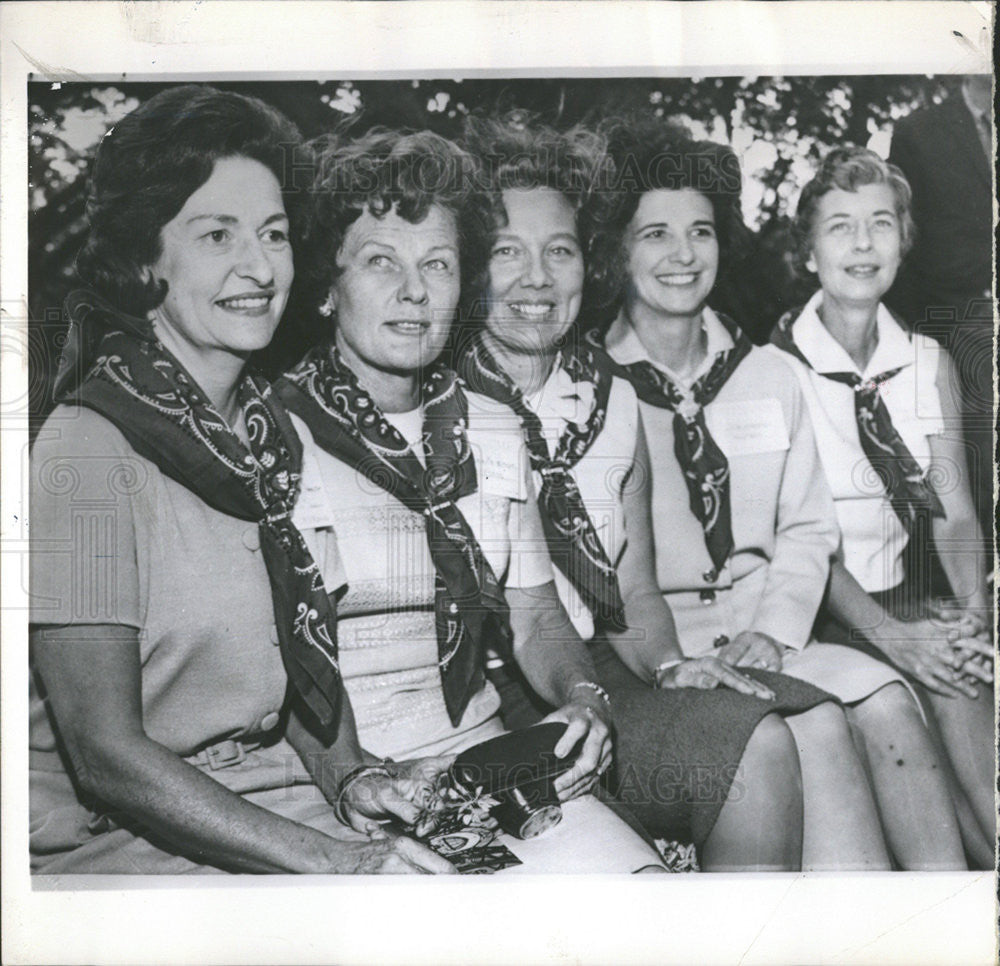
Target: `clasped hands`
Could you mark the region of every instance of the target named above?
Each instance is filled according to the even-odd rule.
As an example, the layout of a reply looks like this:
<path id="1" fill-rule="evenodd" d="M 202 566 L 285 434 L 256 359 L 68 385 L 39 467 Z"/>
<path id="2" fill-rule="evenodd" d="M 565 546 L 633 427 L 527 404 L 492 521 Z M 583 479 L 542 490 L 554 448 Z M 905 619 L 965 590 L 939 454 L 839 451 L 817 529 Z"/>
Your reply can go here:
<path id="1" fill-rule="evenodd" d="M 717 648 L 710 654 L 685 659 L 657 675 L 656 686 L 665 689 L 688 687 L 707 690 L 723 686 L 741 693 L 767 700 L 773 700 L 775 696 L 771 689 L 753 677 L 740 673 L 736 668 L 755 668 L 780 672 L 782 663 L 782 645 L 766 634 L 744 630 L 731 641 Z"/>
<path id="2" fill-rule="evenodd" d="M 978 614 L 937 605 L 928 618 L 911 622 L 895 621 L 879 646 L 896 665 L 933 692 L 950 697 L 965 696 L 976 699 L 978 692 L 977 683 L 992 684 L 994 671 L 994 647 L 989 630 Z"/>

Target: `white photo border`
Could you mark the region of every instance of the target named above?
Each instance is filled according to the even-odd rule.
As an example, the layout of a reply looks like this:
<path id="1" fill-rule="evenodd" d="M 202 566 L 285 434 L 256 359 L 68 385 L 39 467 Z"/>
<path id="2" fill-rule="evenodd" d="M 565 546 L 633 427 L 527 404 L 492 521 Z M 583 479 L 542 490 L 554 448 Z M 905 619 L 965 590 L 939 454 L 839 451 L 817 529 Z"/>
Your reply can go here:
<path id="1" fill-rule="evenodd" d="M 27 81 L 368 79 L 372 78 L 665 76 L 969 73 L 991 71 L 994 4 L 961 0 L 804 0 L 794 3 L 717 0 L 702 2 L 403 0 L 372 2 L 341 0 L 217 0 L 134 3 L 99 2 L 0 3 L 0 177 L 0 427 L 2 431 L 0 565 L 3 609 L 2 742 L 3 961 L 11 963 L 253 963 L 482 962 L 991 963 L 997 958 L 995 885 L 993 873 L 626 877 L 428 880 L 270 877 L 121 879 L 75 877 L 72 890 L 42 888 L 27 875 L 27 511 L 24 484 L 27 455 Z"/>

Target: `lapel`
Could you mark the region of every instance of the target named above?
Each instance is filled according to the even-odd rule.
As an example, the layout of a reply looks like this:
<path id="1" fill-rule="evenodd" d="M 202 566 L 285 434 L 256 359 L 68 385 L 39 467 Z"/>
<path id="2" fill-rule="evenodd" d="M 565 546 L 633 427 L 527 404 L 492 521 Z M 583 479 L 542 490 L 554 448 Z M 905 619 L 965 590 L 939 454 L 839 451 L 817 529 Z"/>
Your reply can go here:
<path id="1" fill-rule="evenodd" d="M 988 190 L 992 190 L 991 166 L 983 151 L 973 118 L 960 93 L 952 96 L 948 104 L 948 109 L 944 114 L 948 129 L 944 134 L 955 144 L 957 153 L 962 154 L 975 171 L 978 177 L 986 186 Z"/>

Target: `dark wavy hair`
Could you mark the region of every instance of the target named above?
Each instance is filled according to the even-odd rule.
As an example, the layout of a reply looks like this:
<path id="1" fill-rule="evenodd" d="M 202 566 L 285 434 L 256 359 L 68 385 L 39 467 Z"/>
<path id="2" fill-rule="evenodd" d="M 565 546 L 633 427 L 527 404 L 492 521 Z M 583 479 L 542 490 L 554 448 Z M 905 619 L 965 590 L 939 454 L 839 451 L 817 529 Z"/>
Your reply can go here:
<path id="1" fill-rule="evenodd" d="M 488 287 L 489 255 L 499 230 L 509 224 L 501 193 L 508 189 L 550 188 L 559 192 L 572 204 L 577 216 L 577 226 L 582 241 L 585 231 L 580 217 L 588 199 L 610 172 L 604 139 L 594 131 L 579 124 L 563 132 L 543 123 L 530 113 L 516 110 L 501 116 L 473 116 L 466 120 L 462 143 L 479 159 L 482 184 L 490 203 L 492 216 L 487 236 L 478 250 L 484 257 L 464 281 L 462 301 L 465 318 L 475 319 L 484 314 L 477 308 Z"/>
<path id="2" fill-rule="evenodd" d="M 349 227 L 366 211 L 379 218 L 394 210 L 399 217 L 413 224 L 421 222 L 435 204 L 453 216 L 457 227 L 461 278 L 483 258 L 481 248 L 486 242 L 490 217 L 488 201 L 477 187 L 478 165 L 472 156 L 453 142 L 430 131 L 416 131 L 375 128 L 350 141 L 343 131 L 323 136 L 311 142 L 314 170 L 305 233 L 305 260 L 300 278 L 300 293 L 319 304 L 339 276 L 336 260 Z"/>
<path id="3" fill-rule="evenodd" d="M 742 180 L 739 162 L 731 147 L 713 142 L 696 140 L 686 126 L 646 113 L 608 119 L 597 130 L 606 140 L 614 168 L 612 180 L 604 190 L 593 194 L 583 213 L 588 235 L 585 239 L 589 302 L 600 319 L 609 322 L 622 303 L 628 276 L 624 233 L 637 210 L 642 196 L 650 191 L 692 189 L 703 195 L 712 205 L 720 253 L 719 284 L 727 285 L 727 276 L 749 248 L 750 231 L 743 222 L 740 205 Z"/>
<path id="4" fill-rule="evenodd" d="M 864 185 L 885 184 L 891 188 L 895 201 L 896 214 L 900 224 L 902 255 L 906 255 L 914 244 L 916 230 L 911 212 L 912 190 L 902 170 L 895 165 L 887 162 L 870 149 L 848 145 L 835 148 L 828 152 L 821 163 L 815 176 L 802 190 L 792 225 L 795 265 L 799 272 L 808 277 L 812 276 L 805 264 L 811 252 L 815 219 L 820 201 L 829 192 L 837 189 L 853 192 Z"/>
<path id="5" fill-rule="evenodd" d="M 201 85 L 185 85 L 163 90 L 126 116 L 104 135 L 93 162 L 87 206 L 89 232 L 75 264 L 78 277 L 123 311 L 141 318 L 163 301 L 167 290 L 166 281 L 152 279 L 147 270 L 161 255 L 161 229 L 179 213 L 187 199 L 211 177 L 216 161 L 231 157 L 245 157 L 260 162 L 276 176 L 294 230 L 298 195 L 290 177 L 295 149 L 302 142 L 297 127 L 281 113 L 258 99 Z"/>

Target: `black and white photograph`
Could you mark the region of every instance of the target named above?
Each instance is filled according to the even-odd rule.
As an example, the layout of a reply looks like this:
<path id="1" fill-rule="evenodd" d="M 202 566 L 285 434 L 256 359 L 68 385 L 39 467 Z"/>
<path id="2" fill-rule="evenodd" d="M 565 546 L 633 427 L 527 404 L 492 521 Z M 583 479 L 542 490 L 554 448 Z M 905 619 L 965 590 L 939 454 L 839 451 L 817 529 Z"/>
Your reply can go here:
<path id="1" fill-rule="evenodd" d="M 19 890 L 16 962 L 993 962 L 995 956 L 995 223 L 992 4 L 915 3 L 350 3 L 287 4 L 288 25 L 318 27 L 298 64 L 296 41 L 283 34 L 258 67 L 247 60 L 258 26 L 229 48 L 212 46 L 227 10 L 246 32 L 255 11 L 281 32 L 280 4 L 92 4 L 94 27 L 122 20 L 121 54 L 83 69 L 55 62 L 38 40 L 68 2 L 3 6 L 20 72 L 4 74 L 5 130 L 14 90 L 22 141 L 4 146 L 3 396 L 4 505 L 4 886 Z M 609 48 L 670 23 L 688 33 L 675 65 L 640 52 L 593 67 L 558 13 L 608 25 Z M 541 33 L 548 61 L 463 47 L 488 22 L 509 39 Z M 925 32 L 882 66 L 869 59 L 911 12 Z M 209 945 L 181 938 L 173 915 L 229 918 Z M 447 66 L 414 38 L 395 56 L 376 42 L 419 21 Z M 369 41 L 324 64 L 323 36 L 345 25 Z M 821 922 L 811 933 L 793 918 L 789 891 Z M 816 38 L 822 31 L 859 49 L 839 57 Z M 74 928 L 40 937 L 69 908 Z"/>

